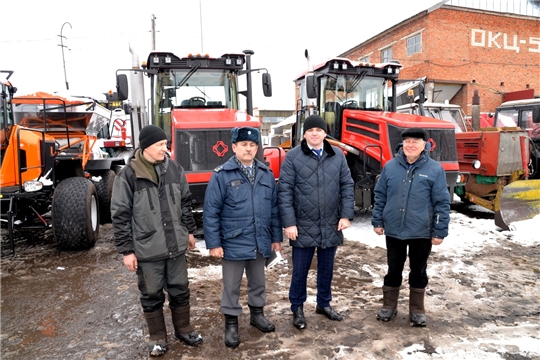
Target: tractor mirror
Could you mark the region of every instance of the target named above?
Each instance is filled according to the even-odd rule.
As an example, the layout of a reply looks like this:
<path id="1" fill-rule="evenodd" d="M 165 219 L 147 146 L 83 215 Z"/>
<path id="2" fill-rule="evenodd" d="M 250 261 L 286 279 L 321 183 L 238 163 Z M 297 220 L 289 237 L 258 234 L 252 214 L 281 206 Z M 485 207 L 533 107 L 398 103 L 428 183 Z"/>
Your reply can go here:
<path id="1" fill-rule="evenodd" d="M 124 74 L 121 74 L 117 75 L 117 89 L 118 99 L 119 101 L 123 101 L 128 99 L 129 92 L 128 91 L 128 85 L 127 76 Z"/>
<path id="2" fill-rule="evenodd" d="M 272 88 L 271 77 L 269 73 L 264 73 L 262 74 L 262 78 L 263 92 L 265 97 L 271 97 L 272 95 Z"/>
<path id="3" fill-rule="evenodd" d="M 308 98 L 312 99 L 317 97 L 317 86 L 314 75 L 308 75 L 310 76 L 306 76 L 306 93 Z"/>

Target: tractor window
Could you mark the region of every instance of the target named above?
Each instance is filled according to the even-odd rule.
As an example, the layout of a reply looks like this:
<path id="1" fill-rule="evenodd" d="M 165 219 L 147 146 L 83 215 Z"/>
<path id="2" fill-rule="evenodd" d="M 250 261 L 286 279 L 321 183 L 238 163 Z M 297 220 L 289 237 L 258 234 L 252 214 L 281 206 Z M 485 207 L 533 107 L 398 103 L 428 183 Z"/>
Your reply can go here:
<path id="1" fill-rule="evenodd" d="M 501 109 L 497 114 L 497 116 L 495 122 L 495 126 L 498 127 L 517 127 L 518 125 L 518 111 L 515 109 Z"/>
<path id="2" fill-rule="evenodd" d="M 191 73 L 189 69 L 182 70 L 171 70 L 160 72 L 154 80 L 152 98 L 155 117 L 154 123 L 170 133 L 171 114 L 173 109 L 208 109 L 223 108 L 238 109 L 238 97 L 237 80 L 235 74 L 228 71 L 200 69 Z"/>
<path id="3" fill-rule="evenodd" d="M 11 102 L 11 95 L 6 86 L 2 86 L 2 91 L 0 95 L 0 130 L 7 126 L 13 125 L 13 118 Z"/>

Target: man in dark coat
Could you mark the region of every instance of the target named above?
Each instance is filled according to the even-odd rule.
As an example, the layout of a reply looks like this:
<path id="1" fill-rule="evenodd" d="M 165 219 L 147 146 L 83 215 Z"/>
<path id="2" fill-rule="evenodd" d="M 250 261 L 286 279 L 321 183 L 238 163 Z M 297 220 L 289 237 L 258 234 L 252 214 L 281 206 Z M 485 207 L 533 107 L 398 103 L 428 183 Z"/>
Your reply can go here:
<path id="1" fill-rule="evenodd" d="M 239 346 L 238 317 L 243 311 L 239 301 L 241 283 L 245 271 L 247 279 L 248 305 L 250 309 L 250 324 L 256 327 L 263 332 L 272 332 L 276 328 L 264 315 L 263 308 L 266 303 L 265 270 L 265 259 L 271 256 L 272 251 L 281 251 L 283 236 L 277 201 L 277 192 L 274 175 L 266 165 L 256 159 L 260 135 L 255 127 L 232 128 L 232 147 L 235 155 L 224 164 L 215 169 L 205 193 L 203 216 L 204 237 L 211 256 L 222 259 L 222 268 L 223 288 L 221 304 L 221 310 L 225 317 L 225 333 L 224 338 L 226 346 L 235 347 Z"/>
<path id="2" fill-rule="evenodd" d="M 190 295 L 187 270 L 186 251 L 195 247 L 194 231 L 196 227 L 191 208 L 191 195 L 183 168 L 168 157 L 167 146 L 167 136 L 162 129 L 154 125 L 147 125 L 140 131 L 139 138 L 140 149 L 137 149 L 132 159 L 115 177 L 111 201 L 111 210 L 115 244 L 118 252 L 123 255 L 124 263 L 129 271 L 136 271 L 140 293 L 140 298 L 150 337 L 149 352 L 151 356 L 160 356 L 166 352 L 167 333 L 163 311 L 165 298 L 164 289 L 167 291 L 174 328 L 174 336 L 191 346 L 202 342 L 202 338 L 190 324 Z"/>
<path id="3" fill-rule="evenodd" d="M 350 222 L 354 216 L 354 185 L 346 159 L 342 151 L 325 140 L 327 125 L 319 115 L 311 115 L 304 121 L 304 138 L 299 146 L 289 151 L 286 156 L 281 168 L 278 189 L 280 213 L 285 234 L 289 238 L 292 249 L 293 270 L 289 295 L 293 317 L 293 325 L 299 329 L 304 329 L 307 325 L 303 310 L 303 305 L 307 298 L 307 278 L 315 250 L 317 250 L 317 300 L 316 313 L 324 315 L 332 320 L 342 321 L 342 316 L 329 305 L 332 298 L 331 289 L 334 261 L 337 247 L 343 243 L 342 230 L 350 226 Z"/>
<path id="4" fill-rule="evenodd" d="M 409 279 L 410 292 L 409 303 L 409 315 L 412 326 L 426 327 L 426 318 L 424 306 L 424 294 L 428 282 L 427 269 L 427 262 L 433 245 L 439 245 L 448 234 L 448 227 L 450 219 L 450 196 L 447 189 L 445 171 L 439 163 L 429 157 L 426 148 L 428 133 L 423 128 L 411 128 L 402 132 L 403 144 L 396 157 L 385 164 L 379 180 L 374 190 L 375 200 L 372 216 L 372 224 L 377 235 L 386 235 L 388 272 L 384 278 L 383 293 L 383 306 L 377 315 L 378 320 L 385 322 L 390 321 L 397 313 L 397 306 L 405 260 L 408 255 L 410 268 Z"/>

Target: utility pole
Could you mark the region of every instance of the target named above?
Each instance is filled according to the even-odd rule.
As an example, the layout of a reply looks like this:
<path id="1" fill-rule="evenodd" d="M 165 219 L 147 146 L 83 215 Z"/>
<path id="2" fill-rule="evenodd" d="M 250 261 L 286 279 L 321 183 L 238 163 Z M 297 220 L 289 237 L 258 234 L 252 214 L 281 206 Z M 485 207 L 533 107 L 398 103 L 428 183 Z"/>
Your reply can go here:
<path id="1" fill-rule="evenodd" d="M 152 51 L 155 51 L 156 47 L 156 37 L 155 22 L 156 17 L 153 13 L 151 16 L 151 24 L 152 42 Z"/>
<path id="2" fill-rule="evenodd" d="M 66 68 L 65 63 L 64 50 L 67 46 L 66 47 L 63 43 L 63 38 L 68 39 L 63 36 L 63 27 L 67 24 L 72 28 L 71 24 L 69 22 L 65 22 L 62 26 L 60 35 L 58 35 L 60 38 L 61 42 L 62 43 L 57 46 L 60 46 L 62 50 L 62 54 L 64 73 L 66 88 L 66 90 L 69 90 L 69 85 L 67 79 Z M 68 50 L 70 50 L 69 47 Z"/>

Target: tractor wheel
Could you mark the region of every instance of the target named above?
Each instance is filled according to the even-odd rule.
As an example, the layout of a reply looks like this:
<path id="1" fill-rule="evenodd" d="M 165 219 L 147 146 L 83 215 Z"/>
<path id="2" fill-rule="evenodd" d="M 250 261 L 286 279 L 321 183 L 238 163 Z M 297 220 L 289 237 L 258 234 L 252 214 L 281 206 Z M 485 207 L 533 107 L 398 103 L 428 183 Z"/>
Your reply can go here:
<path id="1" fill-rule="evenodd" d="M 60 182 L 55 191 L 53 196 L 51 213 L 54 237 L 58 244 L 60 250 L 87 250 L 94 246 L 97 240 L 99 233 L 99 219 L 98 196 L 97 191 L 93 183 L 88 179 L 81 177 L 71 177 Z"/>
<path id="2" fill-rule="evenodd" d="M 111 223 L 110 201 L 111 201 L 113 185 L 116 174 L 113 170 L 107 170 L 94 175 L 101 178 L 100 182 L 94 182 L 98 195 L 99 200 L 100 220 L 101 224 Z"/>

